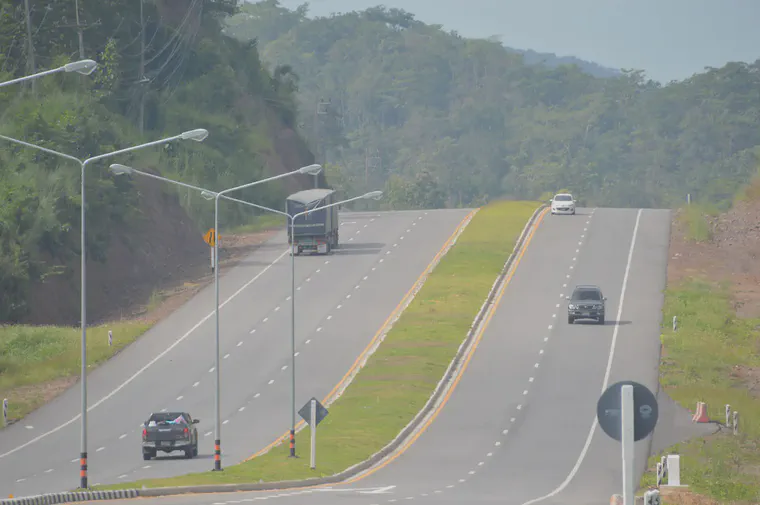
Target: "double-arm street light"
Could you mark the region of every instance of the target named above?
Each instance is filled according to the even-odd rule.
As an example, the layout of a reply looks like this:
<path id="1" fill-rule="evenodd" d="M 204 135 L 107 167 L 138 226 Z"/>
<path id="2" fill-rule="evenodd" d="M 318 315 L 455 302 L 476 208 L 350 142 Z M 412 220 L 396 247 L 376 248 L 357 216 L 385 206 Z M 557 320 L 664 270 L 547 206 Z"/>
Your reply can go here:
<path id="1" fill-rule="evenodd" d="M 178 140 L 192 140 L 200 142 L 206 139 L 208 135 L 208 131 L 204 129 L 193 129 L 171 137 L 99 155 L 82 160 L 70 155 L 6 136 L 0 134 L 0 139 L 37 150 L 78 163 L 81 168 L 81 232 L 80 236 L 81 246 L 81 286 L 80 290 L 81 328 L 81 434 L 80 459 L 80 488 L 87 489 L 87 481 L 87 381 L 86 314 L 86 220 L 85 177 L 86 167 L 93 162 L 142 149 L 169 143 Z"/>
<path id="2" fill-rule="evenodd" d="M 295 244 L 295 223 L 298 217 L 324 209 L 363 199 L 372 199 L 379 200 L 383 195 L 383 191 L 372 191 L 359 196 L 306 210 L 292 215 L 287 214 L 290 219 L 291 255 L 291 418 L 290 441 L 290 457 L 295 457 L 296 394 L 295 363 L 295 267 L 295 258 L 297 246 Z"/>
<path id="3" fill-rule="evenodd" d="M 219 259 L 218 207 L 219 199 L 224 198 L 265 210 L 274 210 L 225 196 L 229 193 L 293 175 L 305 174 L 310 175 L 318 175 L 322 169 L 321 165 L 315 164 L 302 167 L 296 170 L 231 188 L 219 192 L 215 192 L 151 174 L 120 164 L 113 164 L 110 168 L 114 174 L 127 174 L 136 173 L 201 191 L 204 198 L 209 200 L 213 198 L 215 203 L 214 216 L 214 272 L 215 294 L 215 390 L 215 429 L 214 452 L 214 471 L 221 471 L 221 450 L 220 446 L 221 428 L 220 397 L 220 371 L 219 290 L 219 269 L 218 265 Z"/>
<path id="4" fill-rule="evenodd" d="M 74 72 L 84 75 L 90 75 L 98 65 L 95 61 L 88 59 L 78 61 L 69 63 L 54 69 L 41 72 L 27 76 L 0 83 L 0 87 L 20 83 L 56 73 L 63 72 L 69 73 Z"/>
<path id="5" fill-rule="evenodd" d="M 125 174 L 138 174 L 173 184 L 199 191 L 204 198 L 208 200 L 222 198 L 258 209 L 283 216 L 290 221 L 291 237 L 294 233 L 294 223 L 297 218 L 308 213 L 362 199 L 380 199 L 384 193 L 380 191 L 373 191 L 360 196 L 344 200 L 296 214 L 292 216 L 285 212 L 227 196 L 222 192 L 218 193 L 213 191 L 163 177 L 120 164 L 113 164 L 109 167 L 113 173 L 118 175 Z M 295 421 L 296 415 L 295 358 L 295 255 L 291 250 L 291 323 L 290 327 L 291 347 L 291 404 L 290 457 L 295 456 Z M 219 437 L 219 383 L 217 378 L 216 398 L 217 402 L 217 441 Z M 319 173 L 313 165 L 299 169 L 302 173 Z M 217 323 L 216 355 L 217 371 L 219 363 L 219 356 L 218 321 Z M 215 459 L 215 470 L 219 470 L 221 464 L 220 459 Z M 215 227 L 215 247 L 218 242 L 218 231 Z M 217 284 L 217 315 L 218 313 L 218 282 Z M 218 450 L 218 440 L 215 444 L 215 450 Z M 218 254 L 215 254 L 215 261 L 218 261 Z M 215 271 L 218 271 L 218 265 L 215 265 Z M 216 461 L 220 462 L 217 468 Z"/>

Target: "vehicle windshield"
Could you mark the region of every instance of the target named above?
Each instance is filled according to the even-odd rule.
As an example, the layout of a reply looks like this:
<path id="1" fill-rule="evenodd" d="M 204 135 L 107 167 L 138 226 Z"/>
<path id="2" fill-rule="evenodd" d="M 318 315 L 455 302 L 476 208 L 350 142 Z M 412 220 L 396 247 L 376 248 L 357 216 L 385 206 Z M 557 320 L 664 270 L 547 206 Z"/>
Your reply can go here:
<path id="1" fill-rule="evenodd" d="M 556 195 L 554 199 L 556 201 L 572 201 L 572 196 L 570 195 Z"/>
<path id="2" fill-rule="evenodd" d="M 594 290 L 585 289 L 583 290 L 579 290 L 575 291 L 572 297 L 573 300 L 593 300 L 597 301 L 601 300 L 601 292 Z"/>
<path id="3" fill-rule="evenodd" d="M 152 415 L 149 420 L 149 425 L 181 424 L 188 424 L 185 418 L 182 413 L 178 412 L 173 413 L 169 412 L 167 413 L 157 413 Z"/>

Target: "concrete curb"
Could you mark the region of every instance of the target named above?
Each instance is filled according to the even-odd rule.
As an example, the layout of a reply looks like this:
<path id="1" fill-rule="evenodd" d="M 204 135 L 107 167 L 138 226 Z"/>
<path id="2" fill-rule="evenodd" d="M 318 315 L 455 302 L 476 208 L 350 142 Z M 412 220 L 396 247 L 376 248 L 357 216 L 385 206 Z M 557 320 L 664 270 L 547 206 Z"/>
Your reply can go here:
<path id="1" fill-rule="evenodd" d="M 368 459 L 332 476 L 293 481 L 187 486 L 122 490 L 61 493 L 6 500 L 0 500 L 0 505 L 44 505 L 77 501 L 91 501 L 89 500 L 165 496 L 187 494 L 265 491 L 306 488 L 338 483 L 355 476 L 373 467 L 393 452 L 417 430 L 422 422 L 431 412 L 442 396 L 448 391 L 454 372 L 459 366 L 475 336 L 476 332 L 502 283 L 512 266 L 515 256 L 522 248 L 529 230 L 534 226 L 537 218 L 547 205 L 542 204 L 534 212 L 523 229 L 512 251 L 473 321 L 467 334 L 441 380 L 425 405 L 405 428 L 387 445 Z M 459 234 L 447 248 L 446 253 L 458 240 Z M 61 495 L 69 498 L 57 501 L 55 497 Z"/>
<path id="2" fill-rule="evenodd" d="M 84 501 L 122 499 L 138 497 L 138 490 L 134 489 L 128 490 L 111 490 L 99 491 L 77 492 L 54 493 L 18 498 L 4 499 L 0 499 L 0 505 L 48 505 Z"/>

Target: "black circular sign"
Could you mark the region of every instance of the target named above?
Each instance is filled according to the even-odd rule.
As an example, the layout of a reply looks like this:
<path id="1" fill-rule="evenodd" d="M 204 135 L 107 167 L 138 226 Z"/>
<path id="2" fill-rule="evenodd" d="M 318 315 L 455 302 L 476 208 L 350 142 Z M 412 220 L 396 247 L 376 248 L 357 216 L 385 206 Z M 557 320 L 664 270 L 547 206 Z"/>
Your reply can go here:
<path id="1" fill-rule="evenodd" d="M 646 387 L 634 381 L 621 381 L 610 386 L 602 393 L 597 404 L 597 418 L 600 426 L 605 433 L 616 441 L 621 441 L 622 436 L 621 415 L 621 397 L 622 385 L 633 385 L 634 420 L 634 441 L 638 441 L 649 435 L 654 429 L 658 419 L 658 405 L 655 395 Z"/>

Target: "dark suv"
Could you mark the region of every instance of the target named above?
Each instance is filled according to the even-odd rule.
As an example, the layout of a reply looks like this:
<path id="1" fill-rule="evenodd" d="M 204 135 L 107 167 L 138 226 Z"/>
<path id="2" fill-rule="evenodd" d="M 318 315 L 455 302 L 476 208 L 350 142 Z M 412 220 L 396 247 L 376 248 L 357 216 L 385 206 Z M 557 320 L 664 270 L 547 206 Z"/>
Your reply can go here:
<path id="1" fill-rule="evenodd" d="M 605 324 L 605 304 L 606 298 L 599 287 L 594 285 L 577 285 L 571 296 L 565 298 L 569 300 L 568 309 L 568 323 L 572 324 L 579 319 L 596 319 L 598 324 Z"/>

